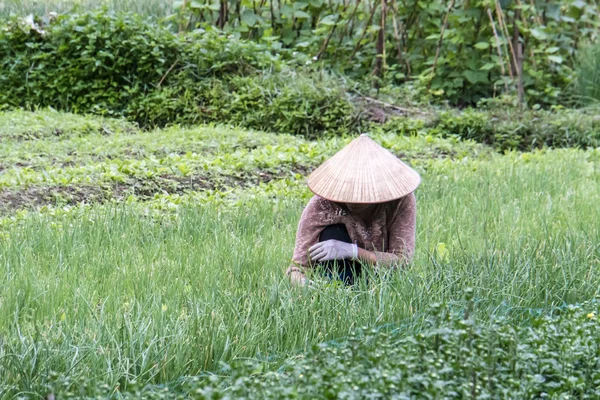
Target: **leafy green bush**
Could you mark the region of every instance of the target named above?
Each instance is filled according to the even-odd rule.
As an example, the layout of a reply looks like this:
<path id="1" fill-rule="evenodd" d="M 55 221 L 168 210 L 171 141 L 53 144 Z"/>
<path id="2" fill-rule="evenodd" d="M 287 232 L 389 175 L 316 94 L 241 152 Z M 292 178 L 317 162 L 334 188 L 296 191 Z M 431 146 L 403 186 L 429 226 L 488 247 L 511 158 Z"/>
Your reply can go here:
<path id="1" fill-rule="evenodd" d="M 427 326 L 421 331 L 403 337 L 394 332 L 363 328 L 343 342 L 334 341 L 315 346 L 307 356 L 288 359 L 278 371 L 264 371 L 269 365 L 254 361 L 243 361 L 224 368 L 221 375 L 182 379 L 171 386 L 143 387 L 135 382 L 129 384 L 123 398 L 173 399 L 178 398 L 219 399 L 240 398 L 261 399 L 394 398 L 402 399 L 417 398 L 572 398 L 591 399 L 600 397 L 600 306 L 595 300 L 576 306 L 570 306 L 533 319 L 530 326 L 521 326 L 506 318 L 484 321 L 475 320 L 467 309 L 459 314 L 439 305 L 432 305 Z M 90 390 L 83 382 L 83 387 L 67 380 L 59 383 L 66 388 L 61 399 L 78 395 L 74 390 Z M 107 386 L 93 389 L 97 395 L 108 395 L 113 389 Z"/>
<path id="2" fill-rule="evenodd" d="M 506 91 L 516 92 L 520 74 L 522 78 L 523 94 L 527 103 L 548 105 L 565 102 L 564 90 L 573 80 L 576 55 L 582 43 L 597 40 L 600 24 L 600 7 L 597 2 L 577 0 L 533 0 L 524 5 L 516 1 L 459 0 L 450 3 L 444 0 L 412 0 L 387 2 L 351 0 L 324 1 L 266 0 L 259 1 L 103 0 L 103 4 L 114 10 L 126 10 L 166 18 L 173 22 L 174 31 L 191 31 L 201 26 L 208 30 L 217 29 L 240 38 L 263 43 L 270 49 L 301 65 L 308 63 L 337 70 L 356 79 L 371 82 L 373 75 L 379 75 L 383 83 L 400 84 L 415 82 L 420 95 L 461 105 L 474 105 L 481 97 L 490 97 Z M 97 8 L 98 0 L 52 0 L 36 1 L 12 0 L 0 7 L 0 16 L 14 13 L 20 15 L 52 11 L 59 13 Z M 447 26 L 442 36 L 439 27 L 446 19 Z M 379 30 L 384 28 L 383 43 L 378 41 Z M 524 44 L 523 53 L 519 52 L 519 44 Z M 381 68 L 375 68 L 378 61 L 382 61 Z"/>
<path id="3" fill-rule="evenodd" d="M 283 73 L 253 77 L 235 77 L 229 83 L 227 89 L 220 99 L 214 99 L 214 106 L 223 111 L 229 121 L 251 128 L 279 132 L 288 132 L 312 137 L 322 133 L 346 132 L 358 127 L 352 125 L 355 120 L 354 106 L 346 99 L 345 88 L 330 77 L 324 77 L 320 80 L 302 75 L 291 71 Z"/>
<path id="4" fill-rule="evenodd" d="M 506 106 L 495 106 L 488 109 L 466 109 L 461 112 L 445 111 L 428 120 L 416 120 L 403 117 L 395 118 L 391 120 L 378 129 L 406 134 L 413 134 L 417 132 L 444 137 L 454 136 L 463 139 L 470 139 L 493 146 L 499 150 L 529 150 L 545 147 L 573 147 L 584 148 L 600 146 L 600 118 L 596 109 L 569 110 L 558 107 L 551 110 L 522 110 Z"/>
<path id="5" fill-rule="evenodd" d="M 278 60 L 260 45 L 209 32 L 195 31 L 185 35 L 175 35 L 166 27 L 130 14 L 115 14 L 103 10 L 80 15 L 62 16 L 45 27 L 23 19 L 12 19 L 0 33 L 0 107 L 25 107 L 50 106 L 67 111 L 125 117 L 144 126 L 163 126 L 170 123 L 191 123 L 207 121 L 218 121 L 284 132 L 309 134 L 314 136 L 325 132 L 345 130 L 350 123 L 332 119 L 345 118 L 352 113 L 352 106 L 333 79 L 316 82 L 307 77 L 285 75 L 278 78 L 281 69 Z M 254 111 L 256 115 L 240 115 Z"/>

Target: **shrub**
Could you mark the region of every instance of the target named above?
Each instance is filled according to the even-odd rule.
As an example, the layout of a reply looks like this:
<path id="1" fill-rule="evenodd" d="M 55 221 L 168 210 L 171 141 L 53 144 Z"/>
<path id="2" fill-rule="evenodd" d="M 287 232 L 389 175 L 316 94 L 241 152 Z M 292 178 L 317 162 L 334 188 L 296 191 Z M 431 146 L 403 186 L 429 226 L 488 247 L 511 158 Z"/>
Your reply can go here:
<path id="1" fill-rule="evenodd" d="M 504 0 L 500 2 L 457 0 L 449 11 L 449 2 L 441 0 L 421 0 L 395 1 L 385 8 L 382 41 L 377 40 L 385 3 L 356 0 L 336 1 L 313 0 L 305 1 L 285 0 L 237 1 L 139 0 L 102 0 L 108 7 L 165 17 L 172 20 L 179 30 L 193 30 L 199 26 L 225 31 L 243 39 L 263 42 L 270 48 L 302 65 L 309 63 L 320 68 L 324 65 L 360 80 L 372 82 L 377 61 L 383 61 L 382 83 L 399 84 L 417 82 L 416 88 L 425 96 L 448 101 L 455 105 L 473 105 L 482 97 L 489 97 L 506 90 L 514 92 L 516 88 L 516 61 L 522 59 L 523 84 L 526 100 L 529 104 L 553 105 L 562 102 L 565 87 L 572 82 L 574 61 L 581 43 L 598 39 L 600 7 L 597 1 L 567 0 L 536 1 L 524 6 L 519 2 Z M 35 1 L 13 0 L 0 2 L 0 15 L 22 14 L 46 10 L 65 12 L 73 8 L 88 9 L 98 6 L 98 0 L 53 0 Z M 440 23 L 447 21 L 447 28 L 440 40 Z M 524 44 L 523 58 L 518 56 L 518 43 Z"/>
<path id="2" fill-rule="evenodd" d="M 445 137 L 453 136 L 463 139 L 470 139 L 492 146 L 501 151 L 510 150 L 530 150 L 543 147 L 573 147 L 584 148 L 600 146 L 600 117 L 595 109 L 589 109 L 571 110 L 558 107 L 551 110 L 521 110 L 509 107 L 494 107 L 487 109 L 475 109 L 469 108 L 461 112 L 449 111 L 442 112 L 427 121 L 413 120 L 402 117 L 393 119 L 385 124 L 381 129 L 401 133 L 414 134 L 418 132 Z"/>
<path id="3" fill-rule="evenodd" d="M 346 132 L 358 127 L 352 125 L 355 119 L 354 107 L 346 98 L 345 89 L 333 78 L 325 76 L 321 80 L 305 76 L 292 71 L 283 73 L 246 77 L 234 77 L 229 83 L 220 100 L 215 98 L 213 104 L 227 113 L 227 119 L 237 124 L 256 129 L 279 132 L 286 132 L 314 137 L 320 134 Z"/>
<path id="4" fill-rule="evenodd" d="M 119 15 L 98 13 L 62 17 L 43 29 L 14 18 L 0 34 L 0 102 L 10 105 L 29 107 L 50 105 L 57 108 L 78 112 L 93 112 L 111 114 L 119 114 L 131 100 L 154 89 L 170 66 L 182 55 L 180 51 L 181 39 L 137 17 L 126 15 Z"/>
<path id="5" fill-rule="evenodd" d="M 48 106 L 67 111 L 126 117 L 144 127 L 165 125 L 171 123 L 192 123 L 214 121 L 238 124 L 248 127 L 316 136 L 324 132 L 340 132 L 350 125 L 346 120 L 352 113 L 352 107 L 340 86 L 332 78 L 320 82 L 291 73 L 278 77 L 282 70 L 278 60 L 260 45 L 209 32 L 197 31 L 182 36 L 172 34 L 169 29 L 151 20 L 128 14 L 117 14 L 102 10 L 81 15 L 61 16 L 45 27 L 20 19 L 12 19 L 0 33 L 0 106 L 34 108 L 40 106 Z"/>

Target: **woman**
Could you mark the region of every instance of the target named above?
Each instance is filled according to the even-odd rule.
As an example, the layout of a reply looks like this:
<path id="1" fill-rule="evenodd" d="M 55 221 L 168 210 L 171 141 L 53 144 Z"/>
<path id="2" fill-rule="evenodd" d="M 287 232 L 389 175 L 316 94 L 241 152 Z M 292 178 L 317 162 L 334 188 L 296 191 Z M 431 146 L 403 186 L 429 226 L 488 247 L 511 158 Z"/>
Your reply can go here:
<path id="1" fill-rule="evenodd" d="M 306 284 L 306 271 L 321 264 L 331 277 L 338 277 L 347 284 L 353 284 L 363 265 L 370 265 L 376 268 L 392 268 L 411 259 L 415 245 L 416 201 L 413 193 L 420 183 L 419 174 L 364 134 L 354 140 L 312 173 L 308 179 L 308 186 L 315 195 L 309 202 L 301 217 L 298 228 L 292 266 L 286 272 L 294 284 Z"/>

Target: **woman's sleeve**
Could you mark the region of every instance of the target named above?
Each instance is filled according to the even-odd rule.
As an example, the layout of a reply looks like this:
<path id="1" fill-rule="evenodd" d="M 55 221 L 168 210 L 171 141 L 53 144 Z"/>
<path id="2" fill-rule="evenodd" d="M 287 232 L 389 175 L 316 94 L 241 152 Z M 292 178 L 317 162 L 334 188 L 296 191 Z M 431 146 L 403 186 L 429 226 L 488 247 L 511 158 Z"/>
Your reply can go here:
<path id="1" fill-rule="evenodd" d="M 295 246 L 292 261 L 292 265 L 287 269 L 286 274 L 290 274 L 293 270 L 298 270 L 302 272 L 309 267 L 309 258 L 308 251 L 310 247 L 318 242 L 319 236 L 324 227 L 321 214 L 322 208 L 319 204 L 319 198 L 315 196 L 309 202 L 302 213 L 297 230 Z"/>
<path id="2" fill-rule="evenodd" d="M 406 263 L 411 260 L 415 249 L 416 221 L 416 199 L 413 192 L 403 198 L 399 203 L 392 218 L 392 222 L 389 228 L 388 247 L 387 252 L 375 252 L 377 259 L 377 265 L 381 267 L 393 267 L 400 263 Z"/>

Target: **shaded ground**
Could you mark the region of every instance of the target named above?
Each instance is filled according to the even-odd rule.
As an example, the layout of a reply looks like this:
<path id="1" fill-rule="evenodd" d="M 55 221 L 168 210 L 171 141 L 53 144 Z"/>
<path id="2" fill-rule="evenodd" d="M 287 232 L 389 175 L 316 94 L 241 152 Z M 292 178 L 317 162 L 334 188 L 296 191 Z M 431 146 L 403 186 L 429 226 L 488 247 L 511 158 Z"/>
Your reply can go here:
<path id="1" fill-rule="evenodd" d="M 383 124 L 391 119 L 395 117 L 408 116 L 421 119 L 427 118 L 432 116 L 429 112 L 412 107 L 404 107 L 394 104 L 386 102 L 373 98 L 365 96 L 360 96 L 353 99 L 354 104 L 363 111 L 362 117 L 366 119 L 367 121 L 379 124 Z"/>
<path id="2" fill-rule="evenodd" d="M 152 199 L 156 194 L 182 194 L 195 191 L 214 190 L 223 190 L 229 188 L 243 188 L 270 182 L 270 181 L 307 173 L 307 167 L 298 166 L 287 170 L 281 170 L 277 172 L 258 171 L 254 173 L 245 173 L 237 176 L 221 175 L 214 175 L 210 177 L 198 175 L 183 176 L 165 175 L 158 177 L 143 179 L 132 177 L 123 182 L 109 184 L 109 183 L 94 185 L 38 185 L 26 187 L 0 190 L 0 214 L 9 214 L 17 210 L 28 209 L 34 209 L 44 206 L 59 206 L 83 204 L 101 204 L 112 200 L 121 201 L 132 195 L 136 196 L 141 201 Z"/>

